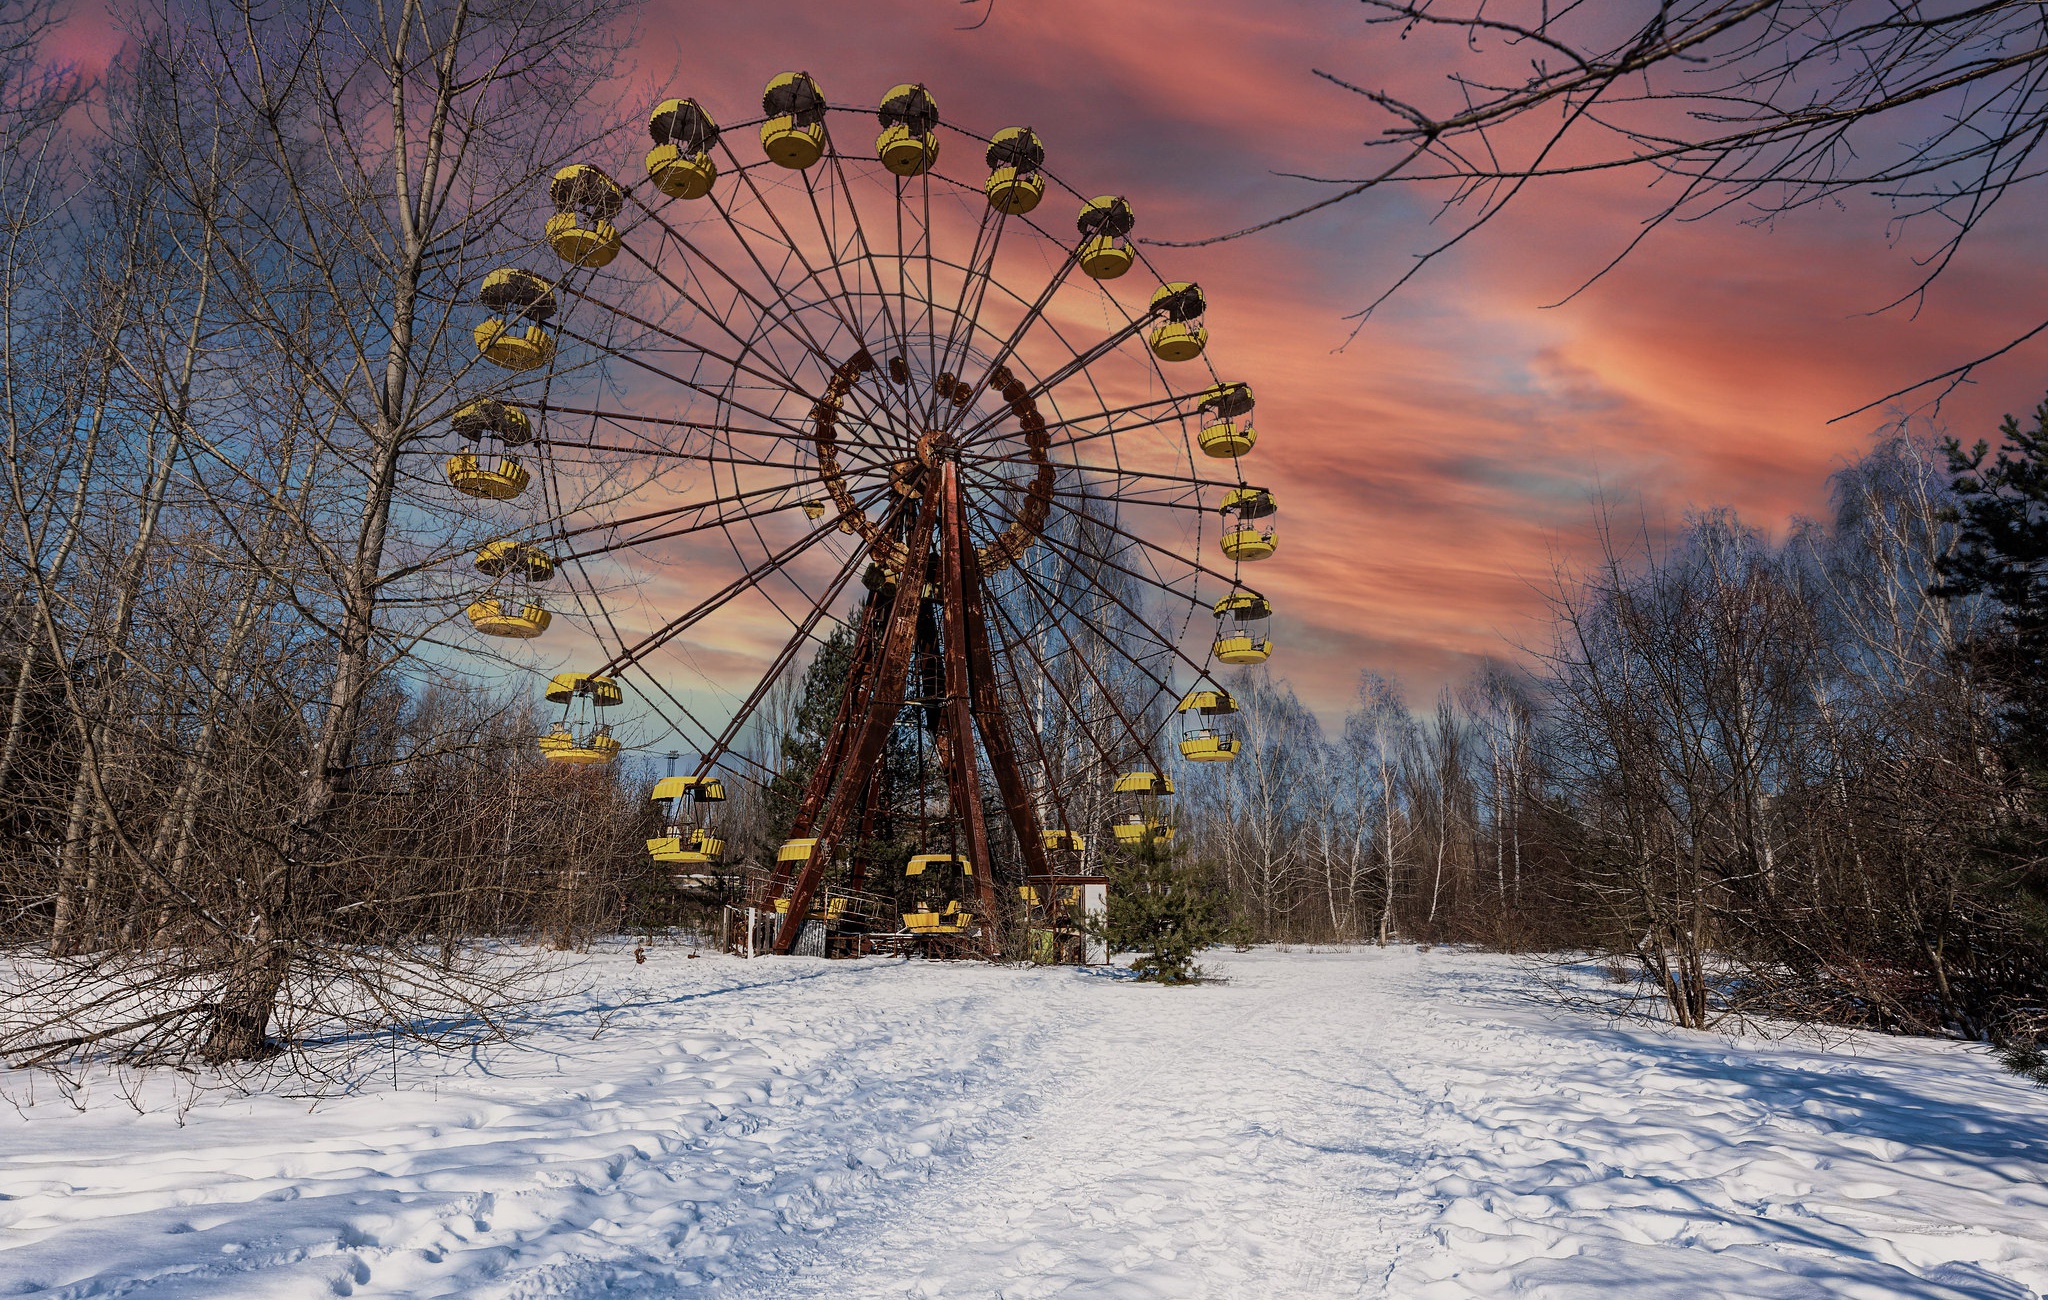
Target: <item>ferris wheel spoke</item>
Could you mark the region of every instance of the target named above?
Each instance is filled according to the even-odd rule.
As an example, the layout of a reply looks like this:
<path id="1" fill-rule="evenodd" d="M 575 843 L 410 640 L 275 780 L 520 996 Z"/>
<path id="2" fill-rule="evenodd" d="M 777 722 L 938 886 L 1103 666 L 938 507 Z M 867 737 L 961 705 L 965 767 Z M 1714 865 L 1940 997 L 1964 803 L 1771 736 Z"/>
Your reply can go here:
<path id="1" fill-rule="evenodd" d="M 1020 629 L 1000 601 L 989 601 L 987 605 L 1007 628 L 1035 667 L 1038 679 L 1059 698 L 1066 716 L 1081 724 L 1078 729 L 1105 763 L 1114 763 L 1114 758 L 1094 737 L 1086 725 L 1090 716 L 1075 703 L 1061 682 L 1061 677 L 1040 654 L 1030 634 Z M 1035 750 L 1048 775 L 1054 770 L 1052 760 L 1046 752 L 1039 727 L 1025 727 Z M 1051 783 L 1049 775 L 1048 790 L 1060 812 L 1063 824 L 1067 818 L 1057 783 Z M 1069 653 L 1078 661 L 1083 657 L 1063 634 L 1062 639 Z M 1015 655 L 1012 641 L 1003 641 L 1003 652 L 1014 663 Z M 1119 715 L 1129 728 L 1128 719 Z"/>
<path id="2" fill-rule="evenodd" d="M 783 241 L 783 247 L 803 270 L 805 279 L 824 288 L 824 279 L 812 265 L 751 173 L 741 165 L 725 139 L 721 138 L 719 146 L 738 171 L 749 192 Z M 779 283 L 778 277 L 767 271 L 727 207 L 712 194 L 711 201 L 768 283 Z M 869 346 L 859 322 L 842 309 L 840 301 L 825 293 L 822 298 L 823 306 L 861 347 Z M 907 446 L 911 434 L 907 425 L 903 430 L 896 431 Z M 808 193 L 809 182 L 807 171 L 805 185 Z"/>
<path id="3" fill-rule="evenodd" d="M 553 540 L 564 541 L 595 532 L 622 527 L 631 524 L 667 518 L 693 510 L 702 510 L 753 499 L 776 492 L 785 492 L 804 486 L 798 480 L 737 490 L 732 493 L 699 500 L 683 502 L 623 518 L 598 522 L 552 534 Z M 755 462 L 741 462 L 751 466 Z"/>
<path id="4" fill-rule="evenodd" d="M 791 337 L 828 371 L 840 364 L 803 324 L 800 315 L 793 311 L 774 309 L 788 305 L 784 299 L 777 299 L 773 305 L 747 289 L 715 258 L 708 257 L 686 236 L 667 222 L 653 209 L 641 204 L 641 208 L 700 269 L 711 272 L 726 283 L 738 297 L 743 298 L 754 308 L 757 325 L 773 324 Z M 777 282 L 757 258 L 753 258 L 757 269 L 771 285 Z M 861 330 L 848 328 L 857 347 L 864 346 Z M 639 257 L 647 265 L 647 258 Z"/>
<path id="5" fill-rule="evenodd" d="M 1143 738 L 1144 732 L 1124 711 L 1115 692 L 1102 680 L 1086 652 L 1075 643 L 1067 625 L 1059 619 L 1047 620 L 1048 628 L 1059 635 L 1075 651 L 1074 658 L 1095 686 L 1100 696 L 1115 714 L 1129 736 L 1149 752 L 1149 745 Z M 1084 626 L 1090 628 L 1098 640 L 1149 678 L 1164 692 L 1170 693 L 1171 687 L 1139 661 L 1113 636 L 1099 630 L 1099 623 L 1076 611 L 1070 603 L 1050 596 L 1027 569 L 1019 567 L 1015 570 L 1020 579 L 1038 593 L 1042 607 L 1050 600 Z"/>
<path id="6" fill-rule="evenodd" d="M 816 626 L 840 595 L 868 555 L 864 548 L 856 551 L 841 567 L 824 595 L 814 600 L 807 614 L 782 648 L 766 673 L 735 712 L 725 730 L 718 735 L 711 750 L 703 754 L 698 774 L 702 775 L 714 762 L 717 756 L 725 753 L 755 712 L 766 699 L 770 690 L 786 671 L 802 647 L 813 639 Z"/>
<path id="7" fill-rule="evenodd" d="M 802 508 L 806 501 L 788 501 L 735 514 L 722 514 L 710 520 L 701 520 L 675 528 L 653 531 L 575 552 L 573 558 L 588 558 L 654 542 L 732 526 L 739 523 Z M 700 505 L 680 507 L 663 511 L 652 517 L 672 517 L 687 510 L 706 508 Z M 789 491 L 789 486 L 781 486 L 771 491 Z"/>
<path id="8" fill-rule="evenodd" d="M 1087 465 L 1061 462 L 1058 469 L 1115 478 L 1140 478 L 1173 483 L 1232 490 L 1248 485 L 1244 480 L 1217 480 L 1196 476 L 1177 475 L 1112 466 Z M 1013 456 L 974 458 L 967 462 L 977 467 L 1029 462 L 1032 458 L 1024 453 Z"/>
<path id="9" fill-rule="evenodd" d="M 812 531 L 769 556 L 687 611 L 630 647 L 624 648 L 604 665 L 597 675 L 605 675 L 636 662 L 719 610 L 740 594 L 753 587 L 770 572 L 785 566 L 838 531 L 836 522 Z"/>
<path id="10" fill-rule="evenodd" d="M 727 355 L 678 332 L 656 324 L 626 309 L 599 298 L 586 296 L 581 299 L 639 327 L 677 343 L 724 365 L 734 375 L 745 374 L 772 386 L 784 389 L 814 406 L 820 398 L 801 387 L 793 376 L 754 365 L 740 355 Z M 734 335 L 746 356 L 761 356 L 743 339 Z M 701 308 L 707 316 L 713 313 Z"/>
<path id="11" fill-rule="evenodd" d="M 1150 576 L 1124 566 L 1104 555 L 1090 555 L 1090 561 L 1171 595 L 1179 602 L 1195 603 L 1188 592 L 1155 576 Z M 1084 572 L 1079 566 L 1069 565 L 1067 571 L 1081 576 L 1099 593 L 1109 599 L 1141 627 L 1150 627 L 1142 613 L 1131 608 L 1117 592 L 1092 572 Z M 1202 676 L 1207 676 L 1207 668 L 1186 656 L 1175 643 L 1161 637 L 1158 642 Z M 1154 546 L 1082 512 L 1074 511 L 1084 520 L 1147 546 Z M 1234 590 L 1262 597 L 1261 593 L 1229 577 L 1214 574 L 1229 584 Z M 1024 564 L 1012 567 L 1023 580 L 1037 588 L 1036 582 Z M 1200 569 L 1199 565 L 1182 557 L 1174 556 L 1181 562 Z M 1002 509 L 992 501 L 985 504 Z M 1017 518 L 1004 512 L 1013 521 Z"/>
<path id="12" fill-rule="evenodd" d="M 1240 582 L 1237 576 L 1210 568 L 1198 560 L 1183 555 L 1148 539 L 1100 519 L 1074 506 L 1055 499 L 1052 504 L 1141 547 L 1152 553 L 1165 556 L 1198 573 L 1215 578 L 1229 586 L 1257 594 Z M 1133 571 L 1124 570 L 1110 562 L 1123 571 L 1142 578 Z"/>
<path id="13" fill-rule="evenodd" d="M 1084 500 L 1121 505 L 1137 505 L 1205 513 L 1210 509 L 1198 500 L 1173 500 L 1132 496 L 1121 496 L 1109 497 L 1073 490 L 1053 489 L 1053 497 Z"/>
<path id="14" fill-rule="evenodd" d="M 1188 568 L 1237 586 L 1236 578 L 1205 567 L 1202 563 L 1111 523 L 1099 516 L 1059 500 L 1061 496 L 1076 495 L 1055 490 L 1050 503 L 1085 521 L 1090 526 L 1097 527 L 1151 551 L 1168 556 Z M 1168 504 L 1140 499 L 1108 498 L 1091 496 L 1087 499 L 1119 504 Z M 1155 580 L 1152 584 L 1170 591 L 1176 590 L 1169 585 Z M 1018 516 L 1005 510 L 1006 517 L 1013 521 L 1018 521 Z M 997 509 L 1003 509 L 991 498 L 986 504 Z M 1137 576 L 1146 581 L 1153 581 L 1133 572 L 1132 576 Z"/>
<path id="15" fill-rule="evenodd" d="M 1039 295 L 1028 307 L 1023 317 L 998 349 L 982 376 L 971 391 L 970 400 L 948 426 L 948 430 L 957 433 L 959 423 L 973 410 L 974 404 L 987 390 L 997 371 L 1006 365 L 1032 326 L 1044 316 L 1046 309 L 1078 263 L 1078 246 L 1070 251 Z M 956 441 L 965 443 L 991 421 L 984 421 L 982 425 L 956 437 Z"/>
<path id="16" fill-rule="evenodd" d="M 715 402 L 771 424 L 781 426 L 785 431 L 784 436 L 807 440 L 813 435 L 802 426 L 734 400 L 728 392 L 722 392 L 681 376 L 597 339 L 575 332 L 565 325 L 558 327 L 563 337 L 592 347 L 609 356 L 699 394 Z"/>
<path id="17" fill-rule="evenodd" d="M 949 372 L 955 367 L 954 349 L 957 344 L 962 350 L 961 365 L 965 359 L 965 349 L 972 344 L 990 283 L 1008 215 L 991 203 L 983 207 L 974 247 L 970 253 L 944 346 L 941 351 L 939 367 L 940 373 Z M 970 390 L 970 406 L 977 393 Z"/>
<path id="18" fill-rule="evenodd" d="M 1142 333 L 1149 323 L 1149 317 L 1142 317 L 1132 321 L 1074 357 L 1054 371 L 1026 389 L 1026 398 L 1038 398 L 1078 374 L 1082 374 L 1132 338 Z M 981 436 L 998 425 L 1008 411 L 1006 407 L 985 417 L 978 423 L 956 436 L 959 443 L 970 445 L 983 440 Z"/>
<path id="19" fill-rule="evenodd" d="M 828 127 L 827 135 L 828 155 L 837 184 L 834 192 L 844 197 L 848 216 L 852 226 L 852 237 L 859 250 L 859 261 L 868 268 L 883 317 L 884 329 L 893 337 L 893 352 L 899 355 L 907 353 L 907 322 L 899 323 L 888 311 L 888 293 L 845 172 L 842 156 L 832 141 Z M 846 284 L 843 272 L 843 258 L 839 242 L 829 231 L 810 172 L 802 173 L 811 210 L 833 259 L 832 265 L 843 296 L 852 304 L 859 300 L 851 287 Z M 906 441 L 913 440 L 920 427 L 906 391 L 901 402 Z M 889 389 L 884 388 L 884 409 L 888 408 Z"/>
<path id="20" fill-rule="evenodd" d="M 781 358 L 768 346 L 765 332 L 757 327 L 773 323 L 787 325 L 788 318 L 764 313 L 756 317 L 756 332 L 751 338 L 732 328 L 717 305 L 702 302 L 634 248 L 626 249 L 684 301 L 710 320 L 739 347 L 741 356 L 781 362 Z M 620 315 L 644 327 L 663 334 L 726 364 L 735 373 L 747 373 L 780 385 L 816 407 L 820 399 L 808 393 L 787 364 L 769 366 L 772 375 L 704 347 L 691 340 L 618 309 Z M 841 364 L 812 342 L 807 333 L 785 329 L 825 371 L 833 371 Z M 858 410 L 864 421 L 872 420 L 876 415 L 862 404 Z M 853 336 L 857 351 L 867 350 L 856 331 Z M 747 294 L 748 302 L 757 301 Z"/>

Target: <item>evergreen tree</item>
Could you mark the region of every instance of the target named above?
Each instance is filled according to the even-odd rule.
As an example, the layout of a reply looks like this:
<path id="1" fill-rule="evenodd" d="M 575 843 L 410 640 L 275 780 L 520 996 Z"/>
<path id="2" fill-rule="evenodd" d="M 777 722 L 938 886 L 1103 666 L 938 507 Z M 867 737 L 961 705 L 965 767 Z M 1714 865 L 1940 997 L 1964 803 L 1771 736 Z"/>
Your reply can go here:
<path id="1" fill-rule="evenodd" d="M 2013 815 L 1984 849 L 1984 870 L 2017 925 L 1999 967 L 2007 974 L 2003 1014 L 1993 1035 L 2010 1067 L 2048 1085 L 2048 401 L 2036 408 L 2030 430 L 2007 415 L 1996 452 L 1983 440 L 1966 450 L 1953 438 L 1947 445 L 1959 533 L 1954 551 L 1942 561 L 1936 596 L 1985 598 L 1996 609 L 1996 623 L 1967 647 L 1973 667 L 2000 702 L 2000 748 L 2011 774 Z"/>
<path id="2" fill-rule="evenodd" d="M 1107 909 L 1099 930 L 1112 952 L 1142 952 L 1130 967 L 1144 979 L 1167 984 L 1194 983 L 1203 975 L 1194 960 L 1201 951 L 1229 936 L 1225 896 L 1214 871 L 1205 863 L 1181 863 L 1169 842 L 1149 832 L 1140 844 L 1127 848 L 1120 845 L 1109 856 Z"/>
<path id="3" fill-rule="evenodd" d="M 851 625 L 840 624 L 820 645 L 807 670 L 797 702 L 792 729 L 781 736 L 779 772 L 769 785 L 767 796 L 774 841 L 779 844 L 786 837 L 801 802 L 805 788 L 821 760 L 829 731 L 838 711 L 853 665 L 854 633 Z"/>
<path id="4" fill-rule="evenodd" d="M 1984 440 L 1966 451 L 1952 438 L 1947 446 L 1960 527 L 1955 551 L 1942 562 L 1942 582 L 1933 590 L 1938 596 L 1984 596 L 1998 609 L 1998 624 L 1973 648 L 2002 699 L 2012 754 L 2037 781 L 2048 771 L 2048 401 L 2035 410 L 2032 430 L 2022 430 L 2013 416 L 2006 416 L 1995 458 Z"/>

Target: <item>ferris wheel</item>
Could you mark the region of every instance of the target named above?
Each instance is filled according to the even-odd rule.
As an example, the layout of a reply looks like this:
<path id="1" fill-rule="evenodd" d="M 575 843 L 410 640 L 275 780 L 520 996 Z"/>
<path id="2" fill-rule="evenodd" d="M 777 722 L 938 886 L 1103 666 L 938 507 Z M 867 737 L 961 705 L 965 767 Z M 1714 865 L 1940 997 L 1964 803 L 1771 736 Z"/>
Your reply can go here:
<path id="1" fill-rule="evenodd" d="M 479 286 L 478 352 L 509 380 L 456 410 L 449 483 L 503 516 L 502 536 L 473 556 L 487 589 L 465 611 L 477 634 L 526 640 L 567 617 L 599 640 L 605 661 L 549 683 L 561 722 L 539 743 L 552 762 L 603 764 L 621 749 L 605 719 L 630 689 L 700 756 L 694 770 L 658 784 L 671 832 L 648 845 L 659 861 L 715 866 L 725 847 L 714 820 L 729 781 L 763 776 L 742 743 L 763 704 L 835 627 L 852 637 L 845 690 L 777 861 L 752 890 L 780 918 L 773 947 L 788 952 L 806 920 L 834 922 L 832 884 L 857 893 L 876 867 L 858 856 L 881 822 L 922 848 L 905 871 L 955 878 L 957 898 L 903 916 L 909 929 L 993 945 L 1000 856 L 1027 904 L 1057 906 L 1057 881 L 1077 872 L 1103 808 L 1116 840 L 1169 837 L 1163 746 L 1196 763 L 1236 757 L 1235 702 L 1213 674 L 1269 657 L 1271 602 L 1244 575 L 1277 546 L 1275 496 L 1244 473 L 1257 442 L 1252 385 L 1212 364 L 1203 289 L 1159 275 L 1132 240 L 1138 213 L 1125 196 L 1088 196 L 1056 179 L 1035 131 L 1014 126 L 985 137 L 946 121 L 926 86 L 897 85 L 872 109 L 835 106 L 807 72 L 769 81 L 757 117 L 725 125 L 696 99 L 665 99 L 649 118 L 652 147 L 637 175 L 580 162 L 554 175 L 544 237 L 553 265 L 496 269 Z M 672 687 L 723 632 L 756 643 L 745 691 L 708 683 L 691 706 Z M 671 574 L 629 619 L 615 606 L 621 558 Z M 905 751 L 930 764 L 931 782 L 905 774 Z"/>

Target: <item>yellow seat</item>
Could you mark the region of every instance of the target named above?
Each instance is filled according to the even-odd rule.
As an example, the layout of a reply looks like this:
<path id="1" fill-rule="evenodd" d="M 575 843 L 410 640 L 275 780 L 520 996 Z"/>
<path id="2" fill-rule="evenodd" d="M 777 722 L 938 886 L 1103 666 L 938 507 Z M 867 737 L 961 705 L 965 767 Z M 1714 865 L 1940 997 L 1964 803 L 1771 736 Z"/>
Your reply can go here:
<path id="1" fill-rule="evenodd" d="M 1224 533 L 1220 540 L 1223 553 L 1230 559 L 1240 561 L 1258 561 L 1274 555 L 1277 545 L 1276 531 L 1270 529 L 1262 531 L 1255 526 L 1241 525 Z"/>
<path id="2" fill-rule="evenodd" d="M 1085 838 L 1076 831 L 1062 829 L 1050 829 L 1042 832 L 1043 845 L 1047 850 L 1066 851 L 1078 853 L 1085 851 L 1086 843 Z"/>
<path id="3" fill-rule="evenodd" d="M 805 125 L 790 115 L 781 115 L 770 119 L 761 129 L 762 144 L 770 161 L 787 169 L 802 170 L 814 165 L 823 155 L 825 132 L 822 121 Z"/>
<path id="4" fill-rule="evenodd" d="M 1236 665 L 1250 665 L 1265 662 L 1271 654 L 1273 645 L 1270 639 L 1264 638 L 1255 639 L 1249 635 L 1236 634 L 1219 636 L 1214 643 L 1214 651 L 1218 659 L 1227 664 Z"/>
<path id="5" fill-rule="evenodd" d="M 716 856 L 684 847 L 681 837 L 667 836 L 646 839 L 647 848 L 652 861 L 690 865 L 710 865 Z"/>
<path id="6" fill-rule="evenodd" d="M 1135 253 L 1130 247 L 1116 243 L 1106 236 L 1097 236 L 1084 242 L 1079 253 L 1079 263 L 1083 273 L 1096 280 L 1115 279 L 1128 272 L 1135 260 Z"/>
<path id="7" fill-rule="evenodd" d="M 465 612 L 477 632 L 487 635 L 517 639 L 530 639 L 543 635 L 551 620 L 550 612 L 537 603 L 527 602 L 522 606 L 516 602 L 485 599 L 472 603 Z"/>
<path id="8" fill-rule="evenodd" d="M 1173 828 L 1154 819 L 1136 818 L 1122 820 L 1113 825 L 1114 836 L 1120 843 L 1131 844 L 1142 843 L 1148 831 L 1152 833 L 1156 843 L 1169 843 L 1173 838 Z"/>
<path id="9" fill-rule="evenodd" d="M 446 466 L 449 482 L 456 490 L 471 497 L 498 500 L 508 500 L 518 497 L 530 483 L 530 474 L 516 457 L 500 457 L 488 465 L 475 453 L 459 453 L 448 458 Z"/>
<path id="10" fill-rule="evenodd" d="M 822 155 L 825 143 L 825 100 L 815 81 L 806 72 L 785 72 L 778 75 L 767 84 L 762 98 L 763 112 L 769 115 L 760 132 L 764 149 L 771 161 L 785 168 L 800 170 L 815 164 Z"/>
<path id="11" fill-rule="evenodd" d="M 718 176 L 717 163 L 707 154 L 685 154 L 675 143 L 657 145 L 646 155 L 645 166 L 650 179 L 658 191 L 672 198 L 688 200 L 700 199 L 711 191 Z"/>
<path id="12" fill-rule="evenodd" d="M 1183 736 L 1179 742 L 1179 751 L 1186 760 L 1198 762 L 1231 761 L 1240 753 L 1241 743 L 1236 737 L 1221 736 L 1213 733 L 1195 732 Z"/>
<path id="13" fill-rule="evenodd" d="M 485 359 L 502 368 L 515 371 L 529 370 L 545 365 L 552 360 L 555 350 L 553 338 L 538 324 L 528 325 L 523 332 L 499 317 L 492 317 L 481 323 L 474 329 L 474 339 L 480 353 Z"/>
<path id="14" fill-rule="evenodd" d="M 1204 392 L 1196 404 L 1205 421 L 1199 435 L 1199 444 L 1204 453 L 1214 458 L 1235 458 L 1250 453 L 1258 436 L 1249 419 L 1256 403 L 1251 387 L 1241 382 L 1218 384 Z"/>
<path id="15" fill-rule="evenodd" d="M 621 237 L 615 226 L 609 220 L 598 220 L 586 225 L 583 217 L 574 212 L 562 212 L 549 219 L 545 227 L 545 236 L 552 250 L 564 261 L 572 265 L 590 268 L 600 268 L 610 263 L 621 249 Z"/>
<path id="16" fill-rule="evenodd" d="M 597 676 L 578 673 L 554 674 L 544 692 L 544 699 L 552 703 L 570 703 L 580 695 L 588 698 L 594 707 L 610 707 L 623 703 L 623 692 L 617 680 L 606 676 Z"/>
<path id="17" fill-rule="evenodd" d="M 1170 778 L 1162 774 L 1146 770 L 1140 770 L 1120 774 L 1115 780 L 1112 787 L 1113 793 L 1134 795 L 1167 796 L 1174 794 L 1175 788 Z"/>
<path id="18" fill-rule="evenodd" d="M 1218 508 L 1225 524 L 1220 542 L 1224 555 L 1234 560 L 1255 562 L 1273 555 L 1277 542 L 1277 529 L 1270 523 L 1262 528 L 1254 521 L 1271 519 L 1277 512 L 1277 504 L 1271 491 L 1265 488 L 1248 486 L 1230 490 Z M 1224 611 L 1219 606 L 1219 617 Z"/>
<path id="19" fill-rule="evenodd" d="M 1160 360 L 1173 363 L 1197 359 L 1204 351 L 1208 335 L 1206 329 L 1197 323 L 1169 322 L 1153 329 L 1149 341 L 1151 349 Z"/>
<path id="20" fill-rule="evenodd" d="M 1165 362 L 1181 362 L 1195 359 L 1202 354 L 1208 337 L 1206 329 L 1199 323 L 1206 309 L 1206 300 L 1199 286 L 1190 282 L 1173 282 L 1162 285 L 1151 297 L 1150 310 L 1166 319 L 1150 334 L 1150 346 L 1156 357 Z"/>
<path id="21" fill-rule="evenodd" d="M 1213 648 L 1217 657 L 1227 664 L 1246 665 L 1265 662 L 1274 647 L 1267 630 L 1272 614 L 1271 603 L 1264 597 L 1239 589 L 1216 602 L 1213 609 L 1218 626 Z"/>
<path id="22" fill-rule="evenodd" d="M 608 735 L 595 735 L 580 741 L 565 729 L 559 730 L 539 738 L 537 744 L 543 755 L 550 762 L 572 765 L 591 765 L 608 763 L 621 750 L 620 742 Z"/>
<path id="23" fill-rule="evenodd" d="M 1024 215 L 1035 209 L 1042 199 L 1045 188 L 1044 176 L 1035 174 L 1019 174 L 1016 167 L 999 167 L 991 174 L 985 183 L 985 192 L 991 207 L 1000 212 L 1010 215 Z"/>
<path id="24" fill-rule="evenodd" d="M 939 153 L 939 142 L 935 129 L 939 121 L 939 111 L 935 101 L 924 85 L 902 84 L 891 88 L 882 98 L 877 115 L 884 128 L 876 140 L 877 156 L 887 170 L 901 178 L 924 174 L 935 162 Z"/>
<path id="25" fill-rule="evenodd" d="M 494 436 L 506 447 L 518 446 L 530 442 L 533 436 L 531 421 L 523 411 L 492 398 L 471 399 L 452 413 L 450 421 L 456 433 L 468 441 L 478 442 L 487 435 Z"/>
<path id="26" fill-rule="evenodd" d="M 777 859 L 778 863 L 795 863 L 808 862 L 819 841 L 815 838 L 801 838 L 787 841 L 778 852 Z"/>
<path id="27" fill-rule="evenodd" d="M 1077 220 L 1077 228 L 1083 239 L 1076 256 L 1085 275 L 1101 280 L 1117 278 L 1128 271 L 1135 260 L 1135 253 L 1127 238 L 1134 227 L 1135 219 L 1131 205 L 1121 196 L 1105 195 L 1095 197 L 1084 204 Z"/>
<path id="28" fill-rule="evenodd" d="M 1235 458 L 1248 454 L 1254 447 L 1257 436 L 1256 429 L 1248 422 L 1224 420 L 1203 427 L 1198 434 L 1198 443 L 1204 453 L 1213 458 Z"/>
<path id="29" fill-rule="evenodd" d="M 697 802 L 723 802 L 726 796 L 721 779 L 714 777 L 682 776 L 670 776 L 658 780 L 651 794 L 652 800 L 659 802 L 686 796 Z"/>
<path id="30" fill-rule="evenodd" d="M 556 568 L 550 556 L 531 544 L 507 540 L 499 540 L 487 544 L 478 550 L 473 565 L 479 572 L 494 578 L 516 576 L 530 582 L 545 582 L 552 578 Z"/>
<path id="31" fill-rule="evenodd" d="M 649 131 L 656 145 L 645 158 L 646 172 L 657 190 L 668 197 L 690 200 L 701 198 L 711 191 L 719 171 L 709 152 L 719 140 L 720 129 L 712 116 L 693 99 L 673 98 L 659 102 L 650 115 Z"/>
<path id="32" fill-rule="evenodd" d="M 879 159 L 885 168 L 895 175 L 906 177 L 921 175 L 935 165 L 939 152 L 939 140 L 935 133 L 919 135 L 906 125 L 898 124 L 886 128 L 877 138 L 876 146 Z"/>

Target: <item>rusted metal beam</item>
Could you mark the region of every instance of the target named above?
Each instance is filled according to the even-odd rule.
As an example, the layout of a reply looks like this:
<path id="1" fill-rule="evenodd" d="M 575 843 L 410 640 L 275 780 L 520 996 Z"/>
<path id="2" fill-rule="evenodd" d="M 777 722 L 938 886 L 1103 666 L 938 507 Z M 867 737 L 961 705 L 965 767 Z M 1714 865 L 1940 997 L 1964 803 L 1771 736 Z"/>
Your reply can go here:
<path id="1" fill-rule="evenodd" d="M 973 719 L 973 688 L 969 666 L 968 564 L 973 553 L 962 503 L 957 463 L 947 460 L 940 463 L 941 594 L 946 697 L 944 716 L 950 739 L 947 776 L 956 820 L 962 824 L 970 862 L 974 863 L 982 924 L 981 945 L 985 955 L 993 956 L 997 948 L 993 866 L 979 786 Z"/>
<path id="2" fill-rule="evenodd" d="M 963 546 L 965 650 L 972 691 L 972 710 L 1026 868 L 1027 876 L 1041 876 L 1047 873 L 1044 845 L 1036 808 L 1019 767 L 1002 708 L 985 617 L 979 556 L 971 546 Z M 963 520 L 961 537 L 967 537 Z"/>
<path id="3" fill-rule="evenodd" d="M 876 670 L 869 680 L 854 741 L 845 749 L 845 761 L 814 825 L 818 842 L 797 875 L 788 895 L 788 905 L 771 946 L 774 953 L 784 956 L 793 950 L 836 839 L 855 797 L 862 791 L 903 706 L 904 686 L 914 639 L 924 571 L 939 513 L 936 503 L 928 498 L 921 505 L 909 540 L 903 572 L 898 574 Z"/>

